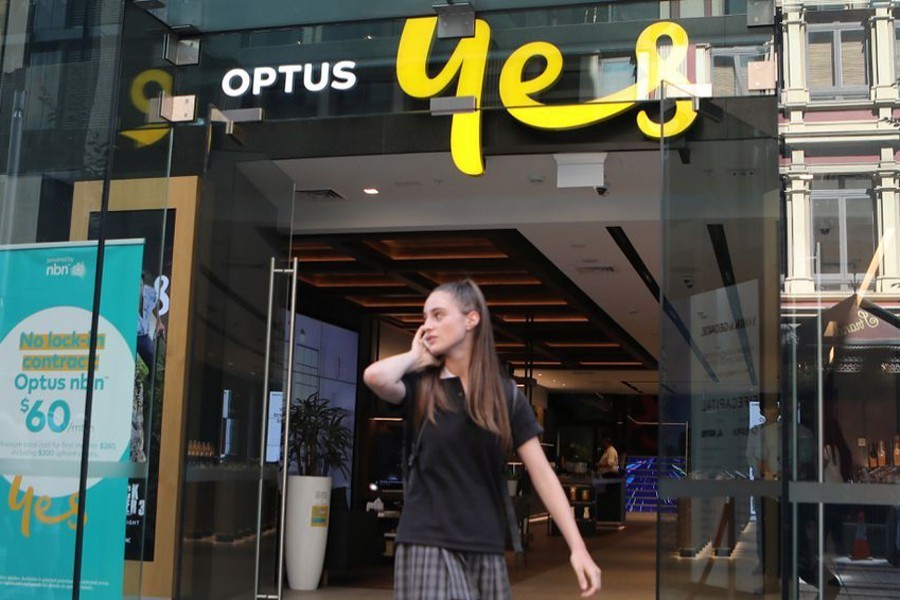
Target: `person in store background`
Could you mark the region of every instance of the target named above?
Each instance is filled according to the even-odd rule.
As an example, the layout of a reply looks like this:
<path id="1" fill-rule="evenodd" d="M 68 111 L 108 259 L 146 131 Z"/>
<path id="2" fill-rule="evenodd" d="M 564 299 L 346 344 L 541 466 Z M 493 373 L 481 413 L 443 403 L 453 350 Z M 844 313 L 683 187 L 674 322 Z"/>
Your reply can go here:
<path id="1" fill-rule="evenodd" d="M 611 438 L 607 436 L 601 440 L 602 453 L 596 467 L 597 472 L 603 477 L 617 477 L 619 474 L 619 456 Z"/>
<path id="2" fill-rule="evenodd" d="M 747 448 L 747 459 L 755 480 L 777 481 L 785 477 L 807 482 L 814 476 L 815 442 L 812 430 L 803 424 L 803 417 L 795 425 L 797 450 L 796 454 L 797 462 L 785 464 L 782 459 L 782 428 L 783 424 L 781 403 L 778 399 L 764 398 L 761 409 L 764 421 L 749 430 Z M 776 498 L 766 498 L 754 496 L 757 518 L 756 529 L 757 553 L 760 563 L 758 571 L 762 573 L 766 552 L 777 549 L 780 521 L 780 500 Z M 817 585 L 812 565 L 817 561 L 814 548 L 810 541 L 810 527 L 815 517 L 814 505 L 804 504 L 798 507 L 797 567 L 799 576 L 809 584 Z M 803 416 L 810 403 L 800 402 L 800 412 Z M 768 573 L 775 577 L 779 573 Z M 772 560 L 771 565 L 779 566 Z"/>
<path id="3" fill-rule="evenodd" d="M 364 381 L 381 399 L 402 405 L 413 441 L 409 457 L 403 509 L 396 537 L 394 580 L 394 600 L 504 600 L 511 595 L 504 550 L 508 520 L 504 506 L 509 502 L 504 468 L 510 451 L 515 450 L 530 475 L 532 484 L 561 531 L 570 549 L 570 561 L 583 596 L 591 596 L 601 587 L 601 570 L 592 559 L 574 521 L 566 496 L 537 439 L 542 432 L 527 401 L 499 367 L 490 318 L 482 292 L 474 282 L 467 280 L 439 285 L 428 297 L 424 306 L 424 323 L 416 332 L 409 351 L 377 361 L 365 370 Z"/>
<path id="4" fill-rule="evenodd" d="M 747 458 L 749 466 L 753 469 L 753 479 L 772 480 L 779 480 L 781 469 L 780 453 L 781 447 L 780 418 L 780 405 L 776 402 L 768 402 L 762 407 L 763 422 L 752 427 L 749 432 L 747 446 Z"/>
<path id="5" fill-rule="evenodd" d="M 779 480 L 781 475 L 781 444 L 780 405 L 777 400 L 763 398 L 761 410 L 763 421 L 751 427 L 748 433 L 746 452 L 747 463 L 753 480 Z M 758 563 L 755 572 L 759 574 L 764 572 L 764 564 L 768 539 L 770 547 L 774 547 L 771 542 L 770 535 L 766 535 L 768 518 L 774 525 L 777 521 L 778 503 L 773 499 L 765 499 L 759 495 L 754 495 L 753 501 L 756 517 L 756 548 Z M 772 525 L 767 527 L 770 534 L 775 533 Z M 778 573 L 770 573 L 774 577 Z"/>
<path id="6" fill-rule="evenodd" d="M 148 367 L 153 371 L 155 350 L 154 339 L 158 336 L 164 336 L 165 328 L 159 314 L 159 296 L 154 285 L 154 278 L 148 270 L 143 269 L 141 274 L 138 325 L 137 350 L 139 355 Z"/>
<path id="7" fill-rule="evenodd" d="M 825 583 L 836 586 L 841 584 L 833 572 L 836 557 L 846 556 L 850 549 L 846 546 L 844 532 L 844 521 L 847 517 L 847 506 L 827 502 L 823 508 L 824 555 L 819 555 L 818 505 L 806 503 L 799 505 L 797 513 L 797 574 L 809 584 L 818 587 L 819 561 L 824 560 Z M 825 378 L 822 395 L 822 449 L 822 481 L 827 484 L 840 484 L 852 480 L 852 455 L 836 413 L 836 401 L 834 392 L 833 371 L 829 370 Z M 805 393 L 798 396 L 799 413 L 798 436 L 800 463 L 796 466 L 797 478 L 803 481 L 813 481 L 817 479 L 814 432 L 818 419 L 817 411 L 818 399 L 814 393 Z M 806 455 L 810 456 L 806 461 L 802 458 Z"/>

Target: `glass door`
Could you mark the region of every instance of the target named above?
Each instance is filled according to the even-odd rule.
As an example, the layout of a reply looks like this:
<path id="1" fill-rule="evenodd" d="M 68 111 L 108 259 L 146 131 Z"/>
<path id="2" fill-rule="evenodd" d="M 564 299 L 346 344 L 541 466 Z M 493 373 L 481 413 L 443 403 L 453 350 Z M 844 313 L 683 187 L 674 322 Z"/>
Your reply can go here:
<path id="1" fill-rule="evenodd" d="M 781 401 L 779 373 L 779 273 L 781 242 L 775 80 L 747 89 L 748 63 L 773 68 L 770 27 L 757 27 L 738 9 L 723 20 L 723 37 L 709 40 L 705 65 L 711 69 L 709 88 L 668 86 L 658 108 L 663 128 L 675 123 L 678 113 L 697 113 L 697 126 L 682 136 L 663 137 L 662 253 L 659 390 L 660 416 L 659 444 L 658 597 L 669 599 L 698 598 L 782 597 L 784 496 L 782 492 L 781 423 L 790 423 L 791 409 Z M 698 18 L 679 22 L 691 34 L 705 19 Z"/>
<path id="2" fill-rule="evenodd" d="M 281 575 L 279 532 L 281 528 L 282 406 L 289 381 L 288 369 L 295 298 L 296 266 L 288 264 L 292 232 L 293 181 L 271 161 L 248 150 L 259 133 L 259 123 L 234 121 L 235 114 L 211 108 L 207 120 L 209 145 L 203 179 L 197 226 L 196 274 L 193 287 L 189 385 L 185 429 L 185 459 L 178 594 L 183 598 L 279 598 Z"/>
<path id="3" fill-rule="evenodd" d="M 172 390 L 178 384 L 189 284 L 183 268 L 191 262 L 191 192 L 170 178 L 172 138 L 170 124 L 151 120 L 151 97 L 170 89 L 171 70 L 159 54 L 149 51 L 166 29 L 132 4 L 104 0 L 73 14 L 73 4 L 4 3 L 2 9 L 0 119 L 3 123 L 0 193 L 0 348 L 4 355 L 0 376 L 11 399 L 0 412 L 4 440 L 0 449 L 0 494 L 5 500 L 0 519 L 0 598 L 73 598 L 170 596 L 171 582 L 163 573 L 172 547 L 160 524 L 174 521 L 175 507 L 163 499 L 177 476 L 160 444 L 161 424 L 177 402 Z"/>

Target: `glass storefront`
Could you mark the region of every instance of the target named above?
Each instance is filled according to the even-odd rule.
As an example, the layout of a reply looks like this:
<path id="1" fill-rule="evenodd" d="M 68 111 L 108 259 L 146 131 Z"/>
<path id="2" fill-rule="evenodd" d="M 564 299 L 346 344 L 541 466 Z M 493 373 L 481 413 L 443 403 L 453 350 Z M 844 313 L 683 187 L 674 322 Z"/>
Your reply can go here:
<path id="1" fill-rule="evenodd" d="M 897 562 L 896 515 L 896 468 L 897 390 L 894 379 L 896 304 L 896 167 L 897 137 L 892 114 L 896 103 L 896 15 L 892 7 L 852 5 L 848 11 L 829 6 L 785 10 L 783 37 L 809 65 L 807 72 L 785 67 L 782 112 L 786 118 L 780 127 L 788 243 L 781 315 L 783 405 L 794 418 L 785 423 L 783 449 L 789 458 L 783 472 L 783 490 L 792 501 L 782 523 L 796 552 L 788 563 L 791 598 L 810 593 L 812 587 L 837 587 L 850 596 L 875 588 L 889 595 L 897 593 L 893 577 Z"/>
<path id="2" fill-rule="evenodd" d="M 240 598 L 281 593 L 284 516 L 283 404 L 322 395 L 344 411 L 352 440 L 345 472 L 335 469 L 329 545 L 346 531 L 368 531 L 375 543 L 344 552 L 386 552 L 389 533 L 364 510 L 392 478 L 396 420 L 357 383 L 365 363 L 402 345 L 416 323 L 423 293 L 441 281 L 477 273 L 495 313 L 501 356 L 524 387 L 549 432 L 548 455 L 573 462 L 574 446 L 595 450 L 599 437 L 556 408 L 569 392 L 634 389 L 658 402 L 653 462 L 658 487 L 656 586 L 661 598 L 820 597 L 831 579 L 849 593 L 895 564 L 896 335 L 900 262 L 897 253 L 897 30 L 890 6 L 836 9 L 737 1 L 493 2 L 476 6 L 474 31 L 444 38 L 437 33 L 461 25 L 426 3 L 332 3 L 315 11 L 283 2 L 82 2 L 5 3 L 0 118 L 2 158 L 0 337 L 8 402 L 2 419 L 3 527 L 16 542 L 0 546 L 0 583 L 24 597 L 68 597 L 77 578 L 86 597 Z"/>
<path id="3" fill-rule="evenodd" d="M 160 439 L 166 429 L 162 398 L 175 382 L 165 368 L 173 353 L 182 352 L 186 284 L 178 281 L 179 265 L 191 261 L 173 246 L 173 238 L 189 236 L 170 203 L 168 140 L 156 160 L 145 160 L 141 179 L 119 180 L 113 148 L 140 142 L 118 125 L 125 121 L 116 92 L 139 62 L 147 62 L 159 40 L 152 27 L 122 30 L 126 12 L 139 17 L 144 14 L 119 2 L 73 3 L 8 2 L 2 8 L 4 28 L 0 93 L 3 176 L 0 309 L 4 353 L 3 381 L 7 391 L 2 423 L 3 505 L 0 585 L 4 597 L 28 598 L 71 597 L 76 588 L 89 597 L 140 597 L 142 580 L 154 577 L 152 561 L 166 557 L 166 540 L 156 537 L 155 522 L 174 518 L 175 507 L 157 501 L 166 480 L 160 465 L 174 458 L 160 455 Z M 122 41 L 126 38 L 144 53 L 123 56 Z M 171 85 L 171 75 L 159 70 L 152 84 Z"/>

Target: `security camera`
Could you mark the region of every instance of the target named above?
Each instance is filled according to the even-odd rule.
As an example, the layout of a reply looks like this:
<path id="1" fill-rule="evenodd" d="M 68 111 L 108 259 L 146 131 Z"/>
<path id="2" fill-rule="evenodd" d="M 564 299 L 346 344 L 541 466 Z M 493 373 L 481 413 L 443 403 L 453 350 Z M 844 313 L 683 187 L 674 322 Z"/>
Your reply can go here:
<path id="1" fill-rule="evenodd" d="M 595 186 L 594 189 L 598 196 L 605 196 L 608 192 L 608 188 L 605 186 Z"/>
<path id="2" fill-rule="evenodd" d="M 694 285 L 694 280 L 690 277 L 687 276 L 683 277 L 683 282 L 688 289 L 692 289 Z"/>

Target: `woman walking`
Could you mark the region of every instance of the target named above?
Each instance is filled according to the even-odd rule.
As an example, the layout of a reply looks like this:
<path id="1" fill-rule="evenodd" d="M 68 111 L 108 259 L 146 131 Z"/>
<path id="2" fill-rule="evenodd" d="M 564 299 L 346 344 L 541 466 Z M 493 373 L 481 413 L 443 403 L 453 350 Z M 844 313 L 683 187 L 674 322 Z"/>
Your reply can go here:
<path id="1" fill-rule="evenodd" d="M 472 280 L 443 284 L 431 292 L 424 305 L 424 323 L 417 331 L 409 351 L 374 362 L 364 373 L 365 383 L 384 401 L 401 404 L 413 431 L 405 488 L 403 511 L 396 536 L 394 600 L 505 600 L 511 595 L 504 553 L 507 527 L 505 467 L 508 454 L 514 449 L 530 473 L 532 483 L 563 535 L 570 549 L 570 562 L 584 598 L 594 594 L 601 586 L 601 571 L 593 561 L 578 530 L 567 499 L 537 439 L 542 432 L 531 409 L 511 380 L 502 374 L 496 353 L 489 314 L 482 292 Z"/>

